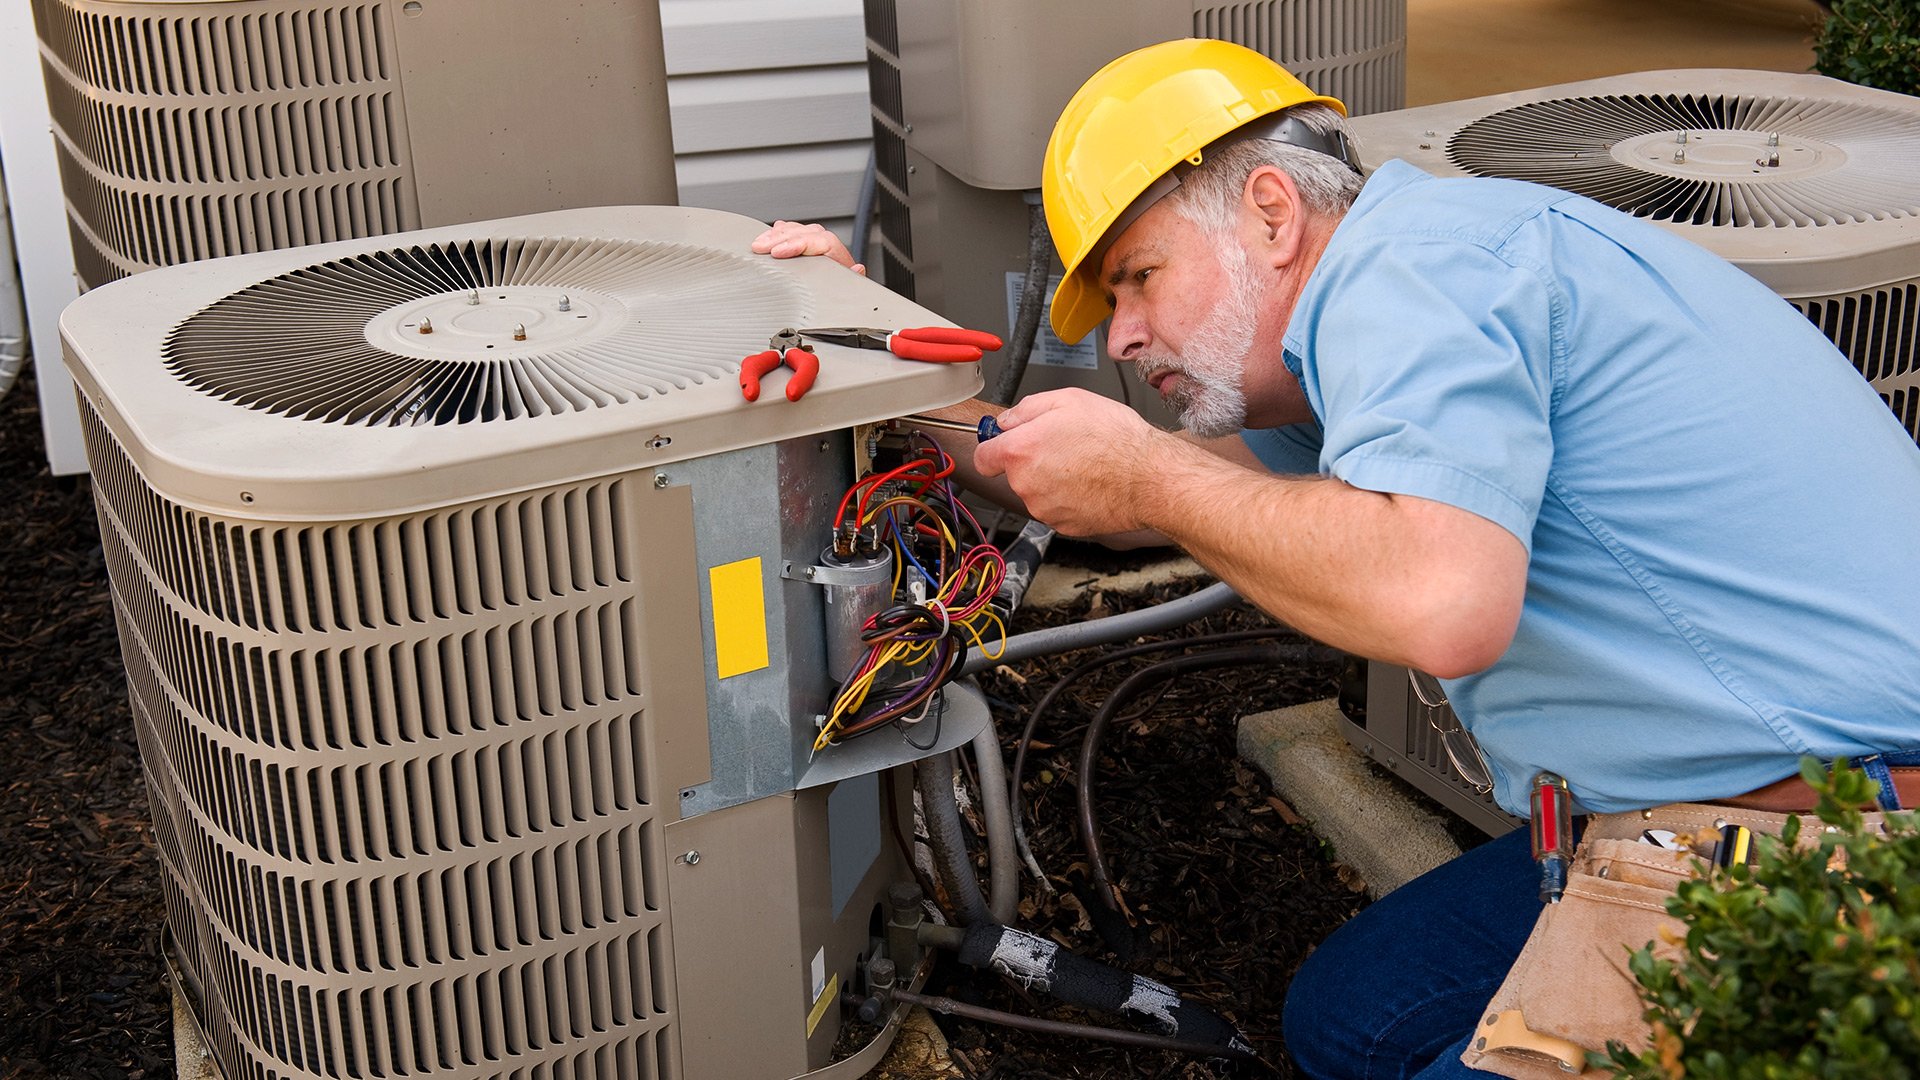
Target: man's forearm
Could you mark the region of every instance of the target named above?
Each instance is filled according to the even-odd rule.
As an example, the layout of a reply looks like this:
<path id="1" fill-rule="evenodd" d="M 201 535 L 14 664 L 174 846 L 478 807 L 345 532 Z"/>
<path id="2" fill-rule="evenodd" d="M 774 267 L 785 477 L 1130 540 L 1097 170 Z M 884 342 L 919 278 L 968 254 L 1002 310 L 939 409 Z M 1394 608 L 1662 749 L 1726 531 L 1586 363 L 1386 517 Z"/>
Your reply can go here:
<path id="1" fill-rule="evenodd" d="M 1132 470 L 1132 500 L 1138 520 L 1169 537 L 1258 606 L 1317 640 L 1369 657 L 1414 666 L 1446 677 L 1486 668 L 1507 648 L 1524 594 L 1526 553 L 1519 541 L 1494 523 L 1442 503 L 1357 489 L 1337 479 L 1280 477 L 1264 474 L 1172 440 L 1157 440 L 1153 453 Z"/>

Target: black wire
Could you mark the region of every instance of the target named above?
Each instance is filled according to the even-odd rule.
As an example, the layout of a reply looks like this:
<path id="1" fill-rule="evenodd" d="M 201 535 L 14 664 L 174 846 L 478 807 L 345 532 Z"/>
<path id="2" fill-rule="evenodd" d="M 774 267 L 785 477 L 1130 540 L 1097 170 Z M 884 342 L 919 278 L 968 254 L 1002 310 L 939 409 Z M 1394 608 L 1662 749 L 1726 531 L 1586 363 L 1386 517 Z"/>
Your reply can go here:
<path id="1" fill-rule="evenodd" d="M 1288 646 L 1269 644 L 1221 648 L 1157 662 L 1133 673 L 1114 690 L 1089 723 L 1080 748 L 1076 804 L 1080 830 L 1094 889 L 1101 903 L 1111 910 L 1119 910 L 1101 849 L 1093 806 L 1094 772 L 1100 739 L 1114 714 L 1144 685 L 1167 677 L 1210 668 L 1304 659 L 1336 659 L 1339 652 L 1320 646 Z"/>
<path id="2" fill-rule="evenodd" d="M 1136 644 L 1104 653 L 1072 670 L 1055 683 L 1033 708 L 1017 742 L 1010 780 L 1012 810 L 1017 829 L 1024 833 L 1022 822 L 1024 763 L 1034 734 L 1041 718 L 1070 684 L 1096 670 L 1124 659 L 1157 651 L 1296 636 L 1296 632 L 1283 626 L 1260 629 L 1224 632 L 1165 641 Z"/>
<path id="3" fill-rule="evenodd" d="M 930 706 L 933 723 L 933 735 L 930 741 L 924 745 L 914 742 L 906 732 L 925 720 L 911 724 L 906 724 L 899 720 L 894 721 L 900 731 L 902 739 L 915 749 L 922 751 L 931 751 L 939 741 L 945 708 L 945 696 L 937 692 Z"/>

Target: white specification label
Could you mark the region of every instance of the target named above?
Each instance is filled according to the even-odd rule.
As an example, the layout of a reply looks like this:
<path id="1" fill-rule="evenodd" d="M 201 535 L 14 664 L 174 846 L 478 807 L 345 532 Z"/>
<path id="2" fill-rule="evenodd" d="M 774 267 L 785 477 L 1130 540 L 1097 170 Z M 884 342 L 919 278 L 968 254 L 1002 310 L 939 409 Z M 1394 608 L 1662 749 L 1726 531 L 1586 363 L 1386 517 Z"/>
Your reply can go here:
<path id="1" fill-rule="evenodd" d="M 1047 299 L 1029 363 L 1039 365 L 1094 370 L 1100 368 L 1100 359 L 1094 345 L 1097 335 L 1091 333 L 1078 344 L 1069 346 L 1060 340 L 1051 330 L 1050 319 L 1051 298 L 1060 285 L 1061 277 L 1053 274 L 1049 280 L 1046 292 Z M 1016 325 L 1020 294 L 1026 275 L 1021 272 L 1007 272 L 1006 279 L 1007 326 Z"/>

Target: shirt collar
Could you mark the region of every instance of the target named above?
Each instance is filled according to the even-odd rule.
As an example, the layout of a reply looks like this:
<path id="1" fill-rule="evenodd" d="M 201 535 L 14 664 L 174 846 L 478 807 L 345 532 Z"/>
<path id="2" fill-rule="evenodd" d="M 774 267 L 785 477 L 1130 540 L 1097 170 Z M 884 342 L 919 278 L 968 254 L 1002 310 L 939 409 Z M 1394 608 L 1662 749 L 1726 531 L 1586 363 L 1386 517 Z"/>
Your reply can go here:
<path id="1" fill-rule="evenodd" d="M 1340 221 L 1296 301 L 1293 312 L 1307 308 L 1324 279 L 1321 270 L 1341 248 L 1343 238 L 1357 231 L 1361 222 L 1383 202 L 1410 185 L 1434 179 L 1431 175 L 1399 159 L 1390 159 L 1382 164 L 1368 177 L 1355 201 Z M 1303 357 L 1306 351 L 1306 328 L 1296 319 L 1291 319 L 1283 338 L 1283 361 L 1290 373 L 1297 379 L 1303 378 Z"/>

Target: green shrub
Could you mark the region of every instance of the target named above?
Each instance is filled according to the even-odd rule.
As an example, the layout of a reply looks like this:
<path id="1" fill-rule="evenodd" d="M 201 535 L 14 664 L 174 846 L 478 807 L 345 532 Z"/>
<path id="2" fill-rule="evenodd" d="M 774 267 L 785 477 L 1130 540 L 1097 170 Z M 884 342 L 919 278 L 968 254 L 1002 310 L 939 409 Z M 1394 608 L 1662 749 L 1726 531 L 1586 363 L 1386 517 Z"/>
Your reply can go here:
<path id="1" fill-rule="evenodd" d="M 1815 39 L 1815 70 L 1822 74 L 1866 86 L 1910 94 L 1920 94 L 1920 0 L 1836 0 Z"/>
<path id="2" fill-rule="evenodd" d="M 1683 883 L 1666 907 L 1687 926 L 1683 952 L 1677 962 L 1655 959 L 1651 944 L 1629 959 L 1655 1036 L 1651 1049 L 1635 1055 L 1616 1042 L 1589 1063 L 1632 1080 L 1856 1080 L 1903 1080 L 1920 1071 L 1920 822 L 1912 812 L 1889 816 L 1885 834 L 1866 829 L 1859 806 L 1871 803 L 1877 787 L 1863 773 L 1841 765 L 1830 774 L 1808 758 L 1801 773 L 1820 795 L 1815 814 L 1826 827 L 1816 846 L 1795 850 L 1801 822 L 1795 816 L 1780 839 L 1756 837 L 1756 862 Z"/>

